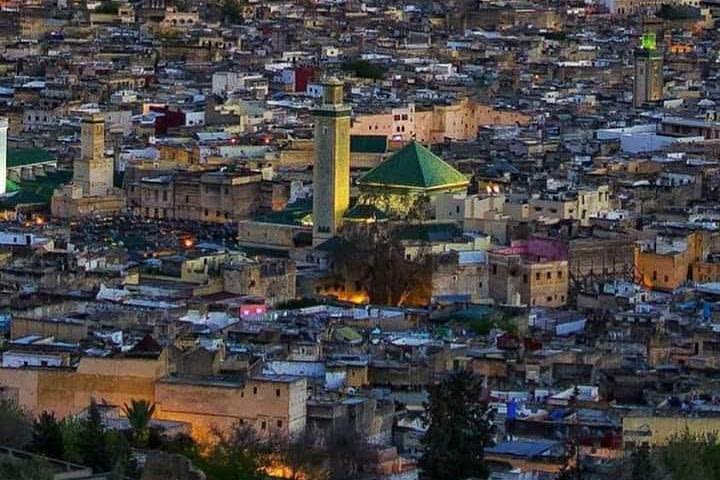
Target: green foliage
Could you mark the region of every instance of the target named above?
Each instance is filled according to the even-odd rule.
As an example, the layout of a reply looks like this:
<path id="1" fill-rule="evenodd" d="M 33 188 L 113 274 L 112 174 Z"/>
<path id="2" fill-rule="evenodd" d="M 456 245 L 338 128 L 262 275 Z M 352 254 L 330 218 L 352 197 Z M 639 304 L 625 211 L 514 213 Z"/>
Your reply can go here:
<path id="1" fill-rule="evenodd" d="M 469 372 L 459 371 L 450 375 L 440 383 L 429 387 L 430 400 L 427 408 L 429 419 L 429 427 L 422 441 L 425 450 L 420 460 L 420 465 L 426 478 L 433 480 L 450 480 L 470 478 L 487 478 L 488 470 L 484 460 L 484 449 L 493 443 L 494 428 L 492 424 L 493 412 L 480 398 L 482 387 L 481 378 Z"/>
<path id="2" fill-rule="evenodd" d="M 245 480 L 265 480 L 264 469 L 272 464 L 273 450 L 268 442 L 262 441 L 251 426 L 238 423 L 234 427 L 231 433 L 226 435 L 216 431 L 217 441 L 210 449 L 207 455 L 198 459 L 198 466 L 206 475 L 209 480 L 226 480 L 230 479 Z"/>
<path id="3" fill-rule="evenodd" d="M 109 0 L 104 0 L 101 4 L 95 11 L 95 12 L 103 14 L 107 14 L 116 15 L 118 12 L 119 7 L 119 3 Z"/>
<path id="4" fill-rule="evenodd" d="M 685 5 L 677 5 L 663 4 L 656 13 L 656 16 L 665 20 L 693 20 L 701 18 L 701 14 L 699 9 Z"/>
<path id="5" fill-rule="evenodd" d="M 0 479 L 7 480 L 53 480 L 53 474 L 46 464 L 38 460 L 25 460 L 9 457 L 2 457 L 0 460 Z"/>
<path id="6" fill-rule="evenodd" d="M 621 478 L 625 480 L 693 480 L 697 479 L 712 480 L 720 480 L 720 444 L 717 434 L 695 434 L 686 430 L 681 434 L 674 436 L 666 446 L 656 448 L 652 451 L 645 447 L 640 447 L 631 452 L 627 460 L 629 464 L 623 468 Z"/>
<path id="7" fill-rule="evenodd" d="M 341 67 L 345 72 L 352 72 L 356 77 L 378 80 L 383 79 L 385 75 L 385 69 L 383 66 L 361 59 L 357 59 L 353 60 L 344 61 Z"/>
<path id="8" fill-rule="evenodd" d="M 222 14 L 226 21 L 230 23 L 239 23 L 243 20 L 241 4 L 240 0 L 223 0 L 222 7 Z"/>
<path id="9" fill-rule="evenodd" d="M 81 424 L 80 420 L 73 417 L 67 417 L 59 424 L 61 433 L 63 445 L 63 458 L 67 461 L 80 464 L 83 460 L 82 452 L 80 451 L 79 440 L 81 433 Z"/>
<path id="10" fill-rule="evenodd" d="M 122 469 L 127 463 L 129 459 L 129 447 L 124 436 L 114 431 L 107 431 L 104 426 L 98 404 L 93 400 L 87 412 L 87 416 L 80 421 L 78 436 L 75 440 L 77 449 L 81 459 L 80 463 L 89 467 L 95 472 L 105 473 Z"/>
<path id="11" fill-rule="evenodd" d="M 64 452 L 63 435 L 60 424 L 55 417 L 54 413 L 43 411 L 33 424 L 31 450 L 36 453 L 55 459 L 60 459 L 64 458 Z"/>
<path id="12" fill-rule="evenodd" d="M 277 309 L 283 310 L 284 309 L 289 310 L 310 307 L 323 304 L 323 302 L 314 299 L 306 298 L 301 298 L 299 299 L 293 299 L 285 301 L 278 305 Z"/>
<path id="13" fill-rule="evenodd" d="M 132 438 L 136 445 L 140 447 L 146 446 L 148 442 L 150 432 L 149 427 L 150 421 L 155 411 L 155 405 L 145 400 L 136 400 L 132 399 L 130 405 L 126 404 L 123 407 L 123 411 L 127 417 L 132 430 Z"/>
<path id="14" fill-rule="evenodd" d="M 0 400 L 0 445 L 18 449 L 25 449 L 32 439 L 32 426 L 31 421 L 27 414 L 14 402 L 7 400 Z"/>

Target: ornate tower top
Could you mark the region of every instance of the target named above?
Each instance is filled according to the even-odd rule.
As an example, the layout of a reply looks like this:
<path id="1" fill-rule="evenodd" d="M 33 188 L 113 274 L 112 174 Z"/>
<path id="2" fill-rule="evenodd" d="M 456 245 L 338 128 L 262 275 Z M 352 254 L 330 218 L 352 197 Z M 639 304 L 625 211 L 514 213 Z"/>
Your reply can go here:
<path id="1" fill-rule="evenodd" d="M 324 95 L 323 98 L 323 104 L 328 105 L 339 106 L 343 104 L 344 94 L 344 84 L 340 80 L 335 77 L 331 77 L 323 82 Z"/>

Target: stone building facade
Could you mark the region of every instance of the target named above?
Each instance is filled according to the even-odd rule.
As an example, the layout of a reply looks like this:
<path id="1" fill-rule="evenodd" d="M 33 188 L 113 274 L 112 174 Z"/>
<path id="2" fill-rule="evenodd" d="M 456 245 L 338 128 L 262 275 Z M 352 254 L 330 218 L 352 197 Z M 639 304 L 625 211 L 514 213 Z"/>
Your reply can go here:
<path id="1" fill-rule="evenodd" d="M 275 305 L 296 298 L 296 269 L 294 261 L 278 258 L 266 258 L 259 260 L 234 262 L 224 267 L 223 272 L 225 291 L 231 293 L 264 297 L 266 302 L 270 305 Z"/>

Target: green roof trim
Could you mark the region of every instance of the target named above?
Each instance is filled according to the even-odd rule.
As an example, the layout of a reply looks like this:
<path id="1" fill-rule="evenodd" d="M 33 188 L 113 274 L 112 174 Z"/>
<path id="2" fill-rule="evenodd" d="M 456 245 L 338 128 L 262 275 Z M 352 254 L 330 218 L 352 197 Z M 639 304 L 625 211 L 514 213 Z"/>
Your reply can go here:
<path id="1" fill-rule="evenodd" d="M 29 148 L 25 149 L 7 149 L 7 167 L 19 167 L 41 163 L 56 161 L 56 157 L 48 151 L 41 148 Z"/>
<path id="2" fill-rule="evenodd" d="M 425 190 L 464 186 L 469 184 L 468 178 L 418 142 L 412 141 L 375 168 L 371 170 L 358 180 L 358 185 L 396 187 L 401 188 Z"/>
<path id="3" fill-rule="evenodd" d="M 344 218 L 351 220 L 364 220 L 383 221 L 388 219 L 387 213 L 373 205 L 365 204 L 356 204 L 345 213 Z"/>
<path id="4" fill-rule="evenodd" d="M 43 176 L 38 176 L 33 180 L 22 180 L 17 183 L 10 181 L 6 182 L 6 185 L 8 193 L 15 192 L 0 199 L 0 208 L 13 208 L 19 205 L 36 204 L 49 204 L 54 190 L 63 184 L 67 183 L 72 177 L 72 172 L 63 170 L 62 171 L 50 172 Z M 11 183 L 14 187 L 11 191 Z"/>
<path id="5" fill-rule="evenodd" d="M 350 148 L 351 152 L 358 153 L 382 154 L 388 151 L 388 145 L 387 135 L 351 135 L 350 140 Z"/>
<path id="6" fill-rule="evenodd" d="M 305 218 L 312 213 L 312 199 L 301 199 L 292 204 L 288 204 L 284 210 L 265 213 L 257 216 L 254 220 L 265 223 L 272 223 L 288 225 L 303 225 Z"/>

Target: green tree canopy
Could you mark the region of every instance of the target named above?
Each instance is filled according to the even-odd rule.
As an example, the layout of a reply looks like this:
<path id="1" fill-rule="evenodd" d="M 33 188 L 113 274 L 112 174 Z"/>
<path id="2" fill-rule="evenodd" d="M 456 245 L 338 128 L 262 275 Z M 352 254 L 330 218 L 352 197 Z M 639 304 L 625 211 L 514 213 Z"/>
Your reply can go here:
<path id="1" fill-rule="evenodd" d="M 420 463 L 424 477 L 430 480 L 451 480 L 471 478 L 487 478 L 488 470 L 484 460 L 484 449 L 493 443 L 494 427 L 492 423 L 493 411 L 480 397 L 482 388 L 481 378 L 467 371 L 458 371 L 450 375 L 441 382 L 429 388 L 429 402 L 427 406 L 428 422 L 428 429 L 422 441 L 425 450 L 421 458 Z"/>
<path id="2" fill-rule="evenodd" d="M 352 72 L 356 77 L 378 80 L 383 79 L 386 71 L 384 67 L 378 64 L 370 62 L 366 60 L 358 59 L 354 59 L 352 60 L 348 60 L 343 63 L 341 67 L 345 72 Z"/>
<path id="3" fill-rule="evenodd" d="M 64 459 L 64 451 L 63 436 L 60 424 L 55 417 L 54 413 L 43 411 L 33 424 L 31 448 L 34 452 L 51 458 L 60 459 Z"/>

